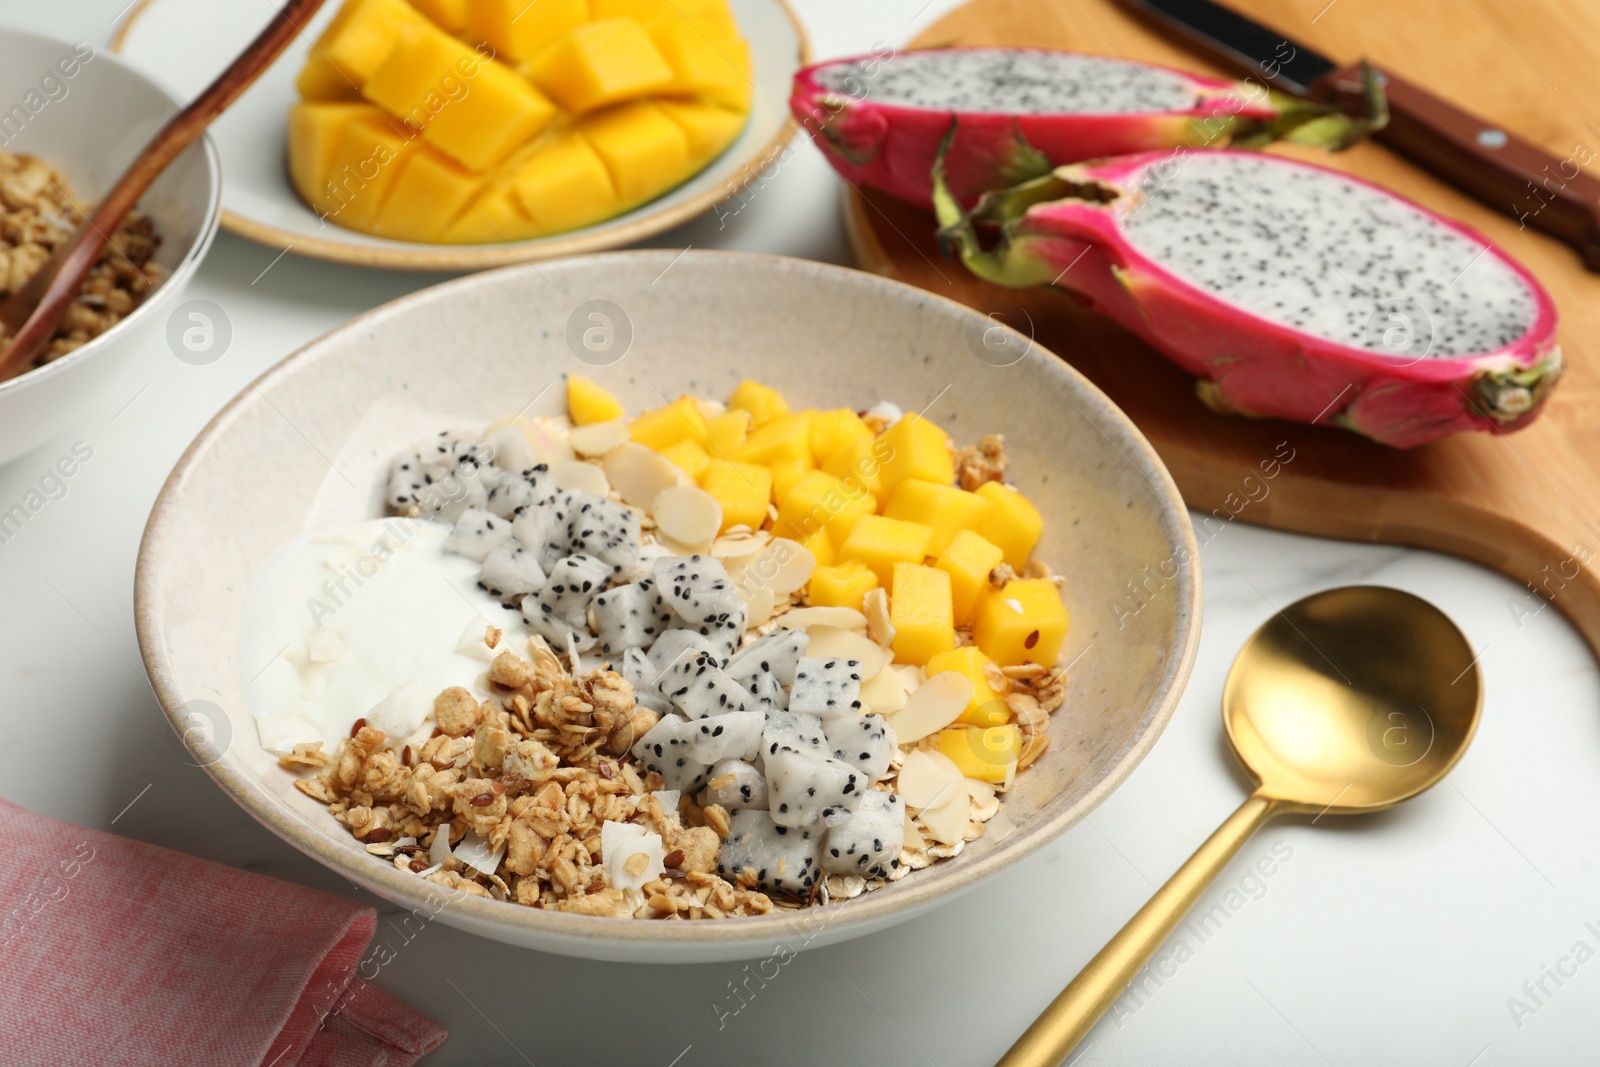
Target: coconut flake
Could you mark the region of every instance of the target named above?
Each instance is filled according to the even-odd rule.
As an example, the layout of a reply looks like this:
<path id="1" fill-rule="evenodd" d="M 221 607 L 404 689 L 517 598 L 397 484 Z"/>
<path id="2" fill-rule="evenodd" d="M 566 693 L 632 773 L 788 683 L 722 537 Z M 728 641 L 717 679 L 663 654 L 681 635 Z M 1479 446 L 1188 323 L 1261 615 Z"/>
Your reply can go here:
<path id="1" fill-rule="evenodd" d="M 721 505 L 714 496 L 697 487 L 673 486 L 660 491 L 651 503 L 650 510 L 661 533 L 674 541 L 687 545 L 709 547 L 722 526 L 723 516 Z"/>
<path id="2" fill-rule="evenodd" d="M 778 624 L 782 627 L 792 629 L 808 629 L 813 626 L 828 626 L 849 630 L 866 631 L 866 617 L 860 612 L 850 608 L 827 606 L 813 606 L 794 609 L 779 617 Z"/>
<path id="3" fill-rule="evenodd" d="M 807 628 L 808 642 L 806 656 L 827 659 L 834 658 L 859 661 L 860 666 L 859 673 L 861 677 L 870 679 L 881 673 L 887 664 L 887 657 L 882 647 L 867 637 L 863 632 L 824 625 L 815 625 Z"/>
<path id="4" fill-rule="evenodd" d="M 932 676 L 910 695 L 905 706 L 888 720 L 900 745 L 913 743 L 949 725 L 959 717 L 970 702 L 973 690 L 971 681 L 959 672 L 945 671 Z"/>
<path id="5" fill-rule="evenodd" d="M 604 455 L 605 473 L 626 503 L 639 508 L 648 508 L 663 490 L 678 485 L 678 468 L 651 448 L 635 442 L 627 442 L 612 449 Z"/>
<path id="6" fill-rule="evenodd" d="M 382 730 L 391 738 L 408 735 L 418 729 L 433 711 L 435 694 L 429 692 L 427 688 L 416 682 L 406 682 L 394 688 L 380 701 L 365 713 L 368 723 Z"/>
<path id="7" fill-rule="evenodd" d="M 600 467 L 590 463 L 574 460 L 553 462 L 549 464 L 550 475 L 560 489 L 571 491 L 579 491 L 603 497 L 609 494 L 611 487 L 606 474 Z"/>
<path id="8" fill-rule="evenodd" d="M 455 649 L 457 653 L 488 663 L 494 659 L 496 651 L 487 644 L 487 634 L 490 624 L 480 616 L 469 621 L 458 640 Z"/>
<path id="9" fill-rule="evenodd" d="M 450 827 L 447 823 L 438 827 L 429 850 L 429 861 L 436 866 L 443 864 L 450 856 L 452 852 L 449 842 Z"/>
<path id="10" fill-rule="evenodd" d="M 320 626 L 307 637 L 307 651 L 309 660 L 313 663 L 332 663 L 343 659 L 347 652 L 345 639 L 342 631 L 326 626 Z"/>
<path id="11" fill-rule="evenodd" d="M 602 456 L 607 452 L 629 441 L 630 433 L 626 419 L 620 418 L 574 428 L 568 435 L 568 443 L 578 456 Z"/>
<path id="12" fill-rule="evenodd" d="M 461 842 L 453 851 L 457 860 L 485 875 L 493 875 L 498 867 L 507 846 L 503 841 L 499 848 L 491 849 L 488 840 L 469 830 Z"/>
<path id="13" fill-rule="evenodd" d="M 602 860 L 607 886 L 624 890 L 639 888 L 663 874 L 665 853 L 661 835 L 647 831 L 642 825 L 608 820 L 601 825 Z M 644 868 L 637 873 L 627 871 L 628 860 L 637 855 L 645 856 Z"/>

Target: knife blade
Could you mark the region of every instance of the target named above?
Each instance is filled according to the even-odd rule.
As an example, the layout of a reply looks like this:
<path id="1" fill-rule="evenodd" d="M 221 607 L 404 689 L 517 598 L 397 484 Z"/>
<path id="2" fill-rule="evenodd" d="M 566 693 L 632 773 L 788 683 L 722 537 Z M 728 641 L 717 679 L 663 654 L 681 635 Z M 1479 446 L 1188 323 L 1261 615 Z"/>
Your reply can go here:
<path id="1" fill-rule="evenodd" d="M 1533 228 L 1549 234 L 1576 248 L 1588 269 L 1600 273 L 1600 181 L 1582 169 L 1596 154 L 1580 142 L 1566 158 L 1559 157 L 1387 70 L 1376 71 L 1388 99 L 1389 123 L 1373 137 L 1388 147 L 1497 210 L 1518 220 L 1520 229 Z M 1340 65 L 1306 46 L 1212 0 L 1117 0 L 1125 9 L 1230 67 L 1287 93 L 1360 111 L 1361 64 Z"/>

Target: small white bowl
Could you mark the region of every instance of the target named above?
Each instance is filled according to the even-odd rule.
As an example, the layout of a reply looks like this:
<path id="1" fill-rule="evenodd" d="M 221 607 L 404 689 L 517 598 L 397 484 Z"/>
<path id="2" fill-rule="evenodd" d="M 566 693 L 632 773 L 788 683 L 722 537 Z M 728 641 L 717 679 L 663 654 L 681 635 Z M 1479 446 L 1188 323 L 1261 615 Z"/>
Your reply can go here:
<path id="1" fill-rule="evenodd" d="M 147 191 L 138 207 L 151 218 L 160 243 L 153 257 L 170 275 L 128 316 L 111 329 L 68 355 L 0 384 L 0 463 L 15 458 L 71 425 L 101 413 L 111 414 L 149 381 L 148 368 L 174 356 L 166 339 L 169 315 L 214 236 L 220 212 L 221 174 L 218 154 L 207 137 L 187 148 Z M 93 204 L 115 181 L 152 135 L 178 110 L 180 103 L 166 90 L 109 51 L 15 30 L 0 29 L 0 150 L 36 156 L 62 173 L 79 199 Z"/>
<path id="2" fill-rule="evenodd" d="M 1178 700 L 1198 646 L 1200 585 L 1193 531 L 1172 480 L 1144 437 L 1100 391 L 1070 367 L 1004 326 L 952 301 L 872 275 L 806 261 L 737 253 L 664 250 L 609 254 L 501 269 L 422 290 L 360 317 L 289 357 L 239 394 L 205 429 L 182 457 L 156 503 L 140 550 L 135 589 L 136 627 L 154 690 L 192 755 L 231 797 L 271 830 L 348 878 L 405 908 L 426 908 L 444 922 L 504 942 L 593 959 L 681 963 L 765 957 L 779 940 L 816 947 L 880 929 L 945 902 L 1047 843 L 1109 796 L 1154 743 Z M 686 391 L 724 397 L 745 376 L 773 384 L 796 406 L 830 408 L 889 399 L 943 424 L 960 442 L 1003 430 L 1015 482 L 1039 505 L 1046 527 L 1037 555 L 1061 574 L 1072 622 L 1064 657 L 1072 661 L 1066 704 L 1051 717 L 1051 746 L 1005 796 L 1011 830 L 998 822 L 957 856 L 857 898 L 820 909 L 715 921 L 651 922 L 564 914 L 474 897 L 443 903 L 435 886 L 368 853 L 261 748 L 245 689 L 262 665 L 243 663 L 241 634 L 248 597 L 273 554 L 303 530 L 380 515 L 390 457 L 418 437 L 518 413 L 564 413 L 566 371 L 590 375 L 634 412 Z"/>

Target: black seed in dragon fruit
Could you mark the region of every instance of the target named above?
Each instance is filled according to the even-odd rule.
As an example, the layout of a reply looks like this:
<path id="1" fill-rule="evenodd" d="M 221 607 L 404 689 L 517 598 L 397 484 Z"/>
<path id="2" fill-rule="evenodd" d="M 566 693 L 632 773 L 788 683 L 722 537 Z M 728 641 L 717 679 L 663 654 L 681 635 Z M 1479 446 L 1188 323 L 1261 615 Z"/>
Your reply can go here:
<path id="1" fill-rule="evenodd" d="M 708 773 L 703 800 L 705 805 L 716 804 L 731 812 L 746 808 L 766 810 L 768 802 L 767 786 L 764 775 L 748 762 L 737 759 L 725 759 L 713 765 Z"/>
<path id="2" fill-rule="evenodd" d="M 858 660 L 838 658 L 802 657 L 798 662 L 790 692 L 788 708 L 792 711 L 813 714 L 823 718 L 841 715 L 857 715 L 860 711 L 861 664 Z"/>
<path id="3" fill-rule="evenodd" d="M 756 710 L 731 712 L 696 720 L 692 724 L 696 729 L 689 739 L 689 753 L 692 758 L 711 764 L 726 759 L 753 759 L 759 752 L 765 721 L 764 712 Z"/>
<path id="4" fill-rule="evenodd" d="M 854 767 L 821 754 L 812 754 L 780 746 L 777 751 L 764 753 L 764 772 L 768 781 L 769 807 L 773 820 L 780 825 L 794 827 L 811 827 L 823 824 L 834 825 L 848 818 L 850 812 L 859 806 L 867 786 L 866 780 Z"/>
<path id="5" fill-rule="evenodd" d="M 662 776 L 665 789 L 691 793 L 699 789 L 709 770 L 709 764 L 695 760 L 689 755 L 689 740 L 695 726 L 677 715 L 669 714 L 662 717 L 630 750 L 646 771 L 655 771 Z"/>
<path id="6" fill-rule="evenodd" d="M 607 655 L 620 655 L 628 648 L 649 649 L 671 621 L 672 616 L 655 587 L 653 580 L 647 578 L 637 582 L 615 587 L 597 596 L 593 603 L 593 613 L 600 651 Z"/>
<path id="7" fill-rule="evenodd" d="M 686 557 L 662 557 L 654 562 L 652 569 L 658 585 L 672 610 L 686 623 L 698 627 L 731 618 L 742 606 L 721 560 L 711 556 L 694 555 Z"/>
<path id="8" fill-rule="evenodd" d="M 802 629 L 779 629 L 741 649 L 729 660 L 725 669 L 736 679 L 748 687 L 761 675 L 773 676 L 782 687 L 793 685 L 796 666 L 807 649 L 809 638 Z"/>
<path id="9" fill-rule="evenodd" d="M 479 508 L 467 508 L 458 518 L 443 544 L 443 550 L 482 563 L 494 548 L 512 538 L 511 524 Z"/>
<path id="10" fill-rule="evenodd" d="M 747 694 L 719 667 L 716 657 L 709 653 L 687 650 L 663 670 L 657 684 L 658 690 L 691 720 L 747 711 Z"/>
<path id="11" fill-rule="evenodd" d="M 900 864 L 899 856 L 903 848 L 906 811 L 903 799 L 897 795 L 877 790 L 868 790 L 858 807 L 847 820 L 828 829 L 824 838 L 820 861 L 824 870 L 833 873 L 866 877 L 887 878 Z"/>
<path id="12" fill-rule="evenodd" d="M 671 711 L 671 704 L 656 689 L 656 682 L 661 672 L 641 648 L 627 648 L 622 655 L 619 672 L 634 688 L 636 702 L 659 715 Z"/>
<path id="13" fill-rule="evenodd" d="M 762 747 L 763 757 L 772 755 L 785 748 L 820 756 L 828 754 L 822 722 L 818 717 L 808 714 L 799 714 L 789 711 L 769 711 L 763 732 Z"/>
<path id="14" fill-rule="evenodd" d="M 834 759 L 853 765 L 872 783 L 881 779 L 887 771 L 897 747 L 897 738 L 883 715 L 869 715 L 831 717 L 823 720 L 826 744 L 832 749 Z"/>
<path id="15" fill-rule="evenodd" d="M 509 607 L 526 595 L 538 592 L 547 580 L 535 554 L 513 538 L 508 538 L 494 547 L 485 558 L 479 573 L 478 586 Z"/>
<path id="16" fill-rule="evenodd" d="M 784 891 L 805 897 L 820 877 L 820 842 L 812 833 L 778 824 L 767 812 L 751 808 L 731 812 L 729 820 L 729 836 L 722 846 L 718 861 L 718 874 L 738 884 L 750 879 L 763 890 Z"/>
<path id="17" fill-rule="evenodd" d="M 719 667 L 723 661 L 717 648 L 710 640 L 696 631 L 673 626 L 662 633 L 650 650 L 651 658 L 659 670 L 663 670 L 681 657 L 685 651 L 704 652 L 716 657 Z"/>
<path id="18" fill-rule="evenodd" d="M 736 601 L 733 611 L 716 617 L 697 626 L 678 620 L 680 627 L 693 630 L 708 640 L 718 655 L 720 662 L 727 662 L 738 648 L 743 638 L 748 611 L 742 601 Z"/>
<path id="19" fill-rule="evenodd" d="M 580 492 L 573 494 L 566 523 L 567 543 L 569 552 L 586 554 L 603 560 L 612 565 L 614 575 L 631 570 L 639 563 L 641 551 L 640 515 L 638 511 L 602 497 Z"/>

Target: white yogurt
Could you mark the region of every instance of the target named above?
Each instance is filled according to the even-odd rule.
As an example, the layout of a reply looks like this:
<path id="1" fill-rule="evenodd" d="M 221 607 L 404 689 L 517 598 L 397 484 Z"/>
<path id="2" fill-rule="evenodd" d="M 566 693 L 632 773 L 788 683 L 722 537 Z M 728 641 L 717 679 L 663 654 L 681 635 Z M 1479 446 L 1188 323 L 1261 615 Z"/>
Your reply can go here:
<path id="1" fill-rule="evenodd" d="M 297 743 L 321 740 L 329 752 L 360 717 L 381 728 L 396 742 L 421 728 L 430 714 L 434 697 L 448 686 L 468 686 L 483 695 L 481 678 L 493 653 L 482 640 L 489 624 L 504 631 L 497 648 L 525 651 L 528 637 L 519 614 L 502 606 L 476 585 L 479 563 L 441 550 L 451 526 L 431 521 L 391 518 L 347 524 L 301 536 L 278 553 L 253 592 L 242 641 L 246 671 L 257 672 L 247 687 L 264 749 L 286 753 Z"/>

